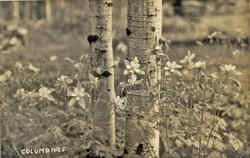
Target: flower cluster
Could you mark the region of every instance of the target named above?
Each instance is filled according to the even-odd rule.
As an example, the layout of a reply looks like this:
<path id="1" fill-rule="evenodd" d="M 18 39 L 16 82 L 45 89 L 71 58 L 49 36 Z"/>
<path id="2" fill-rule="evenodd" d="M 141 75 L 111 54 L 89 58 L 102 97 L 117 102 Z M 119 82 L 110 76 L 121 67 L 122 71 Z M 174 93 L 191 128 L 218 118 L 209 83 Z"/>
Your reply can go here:
<path id="1" fill-rule="evenodd" d="M 65 85 L 72 84 L 73 82 L 73 81 L 69 76 L 63 75 L 61 76 L 56 80 L 64 84 Z"/>
<path id="2" fill-rule="evenodd" d="M 241 72 L 240 72 L 236 70 L 236 66 L 234 65 L 229 64 L 225 64 L 225 65 L 220 66 L 220 70 L 225 73 L 230 73 L 236 75 L 241 75 Z"/>
<path id="3" fill-rule="evenodd" d="M 124 97 L 117 96 L 115 99 L 115 103 L 120 110 L 125 110 L 126 108 L 126 103 L 125 102 L 126 98 Z"/>
<path id="4" fill-rule="evenodd" d="M 41 87 L 38 91 L 27 91 L 23 88 L 17 90 L 16 94 L 13 96 L 17 98 L 28 99 L 38 98 L 53 102 L 56 102 L 55 98 L 53 97 L 51 93 L 55 90 L 54 89 L 45 87 Z"/>
<path id="5" fill-rule="evenodd" d="M 206 62 L 204 61 L 199 61 L 195 62 L 194 60 L 196 56 L 196 55 L 189 50 L 187 55 L 182 59 L 178 62 L 181 64 L 179 64 L 175 61 L 167 61 L 164 67 L 165 72 L 165 76 L 170 76 L 171 74 L 175 74 L 179 76 L 182 76 L 182 73 L 189 73 L 190 70 L 197 69 L 205 69 L 206 67 Z"/>
<path id="6" fill-rule="evenodd" d="M 71 107 L 75 105 L 76 104 L 78 104 L 81 108 L 85 110 L 86 108 L 86 104 L 85 97 L 89 97 L 87 98 L 91 97 L 89 95 L 82 86 L 78 85 L 78 86 L 73 88 L 73 90 L 68 91 L 68 92 L 67 96 L 71 97 L 70 101 L 69 102 L 69 107 Z"/>
<path id="7" fill-rule="evenodd" d="M 5 72 L 1 75 L 0 76 L 0 82 L 4 82 L 8 80 L 8 78 L 9 80 L 12 74 L 12 72 L 11 71 L 7 71 Z"/>
<path id="8" fill-rule="evenodd" d="M 180 63 L 184 65 L 189 69 L 191 70 L 192 69 L 198 69 L 200 68 L 205 69 L 206 67 L 206 62 L 204 61 L 200 61 L 194 62 L 193 60 L 195 59 L 196 55 L 189 50 L 188 49 L 188 53 L 181 61 L 180 59 Z"/>
<path id="9" fill-rule="evenodd" d="M 168 76 L 172 74 L 170 73 L 178 74 L 176 75 L 181 75 L 181 72 L 179 70 L 183 68 L 183 66 L 178 64 L 174 61 L 172 62 L 168 61 L 166 64 L 166 66 L 164 68 L 165 72 L 165 76 Z"/>
<path id="10" fill-rule="evenodd" d="M 137 80 L 137 75 L 145 75 L 145 72 L 144 71 L 140 69 L 140 65 L 139 61 L 137 57 L 136 57 L 131 61 L 125 60 L 125 64 L 126 68 L 124 72 L 124 75 L 128 75 L 129 76 L 128 83 L 131 84 L 135 84 Z"/>

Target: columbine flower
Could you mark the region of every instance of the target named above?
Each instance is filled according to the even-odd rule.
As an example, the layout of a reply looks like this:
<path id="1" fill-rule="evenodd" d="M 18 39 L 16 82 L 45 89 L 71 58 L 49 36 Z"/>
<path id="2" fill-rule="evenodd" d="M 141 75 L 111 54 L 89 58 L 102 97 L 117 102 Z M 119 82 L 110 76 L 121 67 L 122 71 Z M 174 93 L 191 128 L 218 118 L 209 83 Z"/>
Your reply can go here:
<path id="1" fill-rule="evenodd" d="M 10 39 L 9 42 L 10 45 L 19 45 L 20 44 L 20 40 L 19 42 L 18 38 L 14 37 Z"/>
<path id="2" fill-rule="evenodd" d="M 34 66 L 30 63 L 29 62 L 28 69 L 30 70 L 34 72 L 35 72 L 35 73 L 40 71 L 40 69 Z"/>
<path id="3" fill-rule="evenodd" d="M 226 65 L 220 66 L 221 71 L 226 72 L 228 72 L 236 70 L 236 66 L 234 65 L 228 64 L 230 65 Z"/>
<path id="4" fill-rule="evenodd" d="M 202 46 L 204 44 L 200 41 L 196 41 L 196 44 L 200 46 Z"/>
<path id="5" fill-rule="evenodd" d="M 120 98 L 122 97 L 118 96 L 115 98 L 115 102 L 119 109 L 121 110 L 125 110 L 126 106 L 125 102 L 125 98 Z"/>
<path id="6" fill-rule="evenodd" d="M 236 70 L 236 66 L 234 65 L 228 64 L 227 66 L 226 64 L 221 66 L 220 65 L 220 70 L 223 72 L 227 73 L 231 73 L 235 75 L 242 75 L 242 73 Z"/>
<path id="7" fill-rule="evenodd" d="M 195 63 L 191 66 L 194 68 L 201 68 L 205 69 L 206 67 L 206 62 L 204 61 L 199 61 Z"/>
<path id="8" fill-rule="evenodd" d="M 56 61 L 58 58 L 58 56 L 51 56 L 49 60 L 52 61 Z"/>
<path id="9" fill-rule="evenodd" d="M 73 65 L 75 66 L 74 67 L 79 70 L 83 68 L 83 64 L 81 63 L 77 63 Z"/>
<path id="10" fill-rule="evenodd" d="M 165 68 L 164 66 L 165 74 L 166 76 L 171 75 L 169 74 L 174 73 L 180 75 L 179 69 L 182 69 L 183 67 L 175 62 L 176 61 L 170 62 L 169 60 L 166 64 Z"/>
<path id="11" fill-rule="evenodd" d="M 15 98 L 20 97 L 24 98 L 25 94 L 25 92 L 24 88 L 19 89 L 17 90 L 15 95 L 14 96 Z"/>
<path id="12" fill-rule="evenodd" d="M 126 71 L 125 69 L 124 74 L 125 75 L 132 74 L 134 73 L 143 75 L 145 74 L 144 71 L 140 70 L 140 66 L 139 61 L 137 57 L 135 57 L 134 60 L 133 59 L 130 63 L 128 60 L 125 60 Z"/>
<path id="13" fill-rule="evenodd" d="M 218 75 L 217 72 L 214 72 L 209 75 L 214 79 L 218 79 Z"/>
<path id="14" fill-rule="evenodd" d="M 72 84 L 73 82 L 73 81 L 69 76 L 61 75 L 63 76 L 59 76 L 61 77 L 57 79 L 59 81 L 64 83 L 65 84 Z"/>
<path id="15" fill-rule="evenodd" d="M 27 35 L 28 34 L 28 30 L 24 28 L 19 28 L 17 29 L 18 33 L 20 33 L 22 35 Z"/>
<path id="16" fill-rule="evenodd" d="M 69 92 L 68 96 L 76 97 L 76 100 L 80 100 L 80 98 L 84 96 L 85 90 L 84 88 L 80 87 L 76 87 L 72 90 L 74 91 Z"/>
<path id="17" fill-rule="evenodd" d="M 5 82 L 6 81 L 11 77 L 12 73 L 11 71 L 7 71 L 5 72 L 1 75 L 0 76 L 0 82 Z"/>
<path id="18" fill-rule="evenodd" d="M 135 84 L 137 79 L 137 75 L 143 75 L 146 73 L 142 70 L 140 70 L 140 66 L 139 61 L 137 57 L 135 57 L 134 60 L 133 59 L 130 63 L 128 60 L 125 60 L 126 71 L 125 69 L 124 74 L 125 75 L 129 75 L 128 83 L 131 84 Z"/>
<path id="19" fill-rule="evenodd" d="M 39 96 L 42 98 L 44 98 L 50 101 L 56 102 L 55 101 L 55 100 L 53 96 L 51 94 L 54 90 L 55 89 L 51 89 L 46 87 L 41 87 L 38 92 Z"/>
<path id="20" fill-rule="evenodd" d="M 22 64 L 23 63 L 17 62 L 16 61 L 15 66 L 16 68 L 20 70 L 23 70 L 24 68 Z"/>
<path id="21" fill-rule="evenodd" d="M 238 57 L 243 53 L 238 50 L 236 50 L 232 52 L 232 54 L 234 57 Z"/>
<path id="22" fill-rule="evenodd" d="M 15 98 L 19 98 L 19 97 L 23 99 L 28 99 L 40 97 L 40 95 L 34 91 L 25 91 L 25 89 L 23 88 L 20 89 L 19 88 L 14 96 Z"/>
<path id="23" fill-rule="evenodd" d="M 74 88 L 73 91 L 69 92 L 68 95 L 69 96 L 71 96 L 72 97 L 69 103 L 70 108 L 71 107 L 77 103 L 82 107 L 80 108 L 86 109 L 86 104 L 84 98 L 85 96 L 89 97 L 90 96 L 86 93 L 84 88 L 80 86 L 78 86 Z"/>
<path id="24" fill-rule="evenodd" d="M 68 57 L 65 57 L 64 60 L 72 64 L 76 63 L 75 62 L 74 60 Z"/>
<path id="25" fill-rule="evenodd" d="M 196 55 L 193 53 L 191 55 L 191 51 L 189 50 L 188 49 L 188 53 L 181 61 L 180 59 L 180 63 L 185 64 L 192 64 L 193 63 L 193 59 L 194 59 Z"/>

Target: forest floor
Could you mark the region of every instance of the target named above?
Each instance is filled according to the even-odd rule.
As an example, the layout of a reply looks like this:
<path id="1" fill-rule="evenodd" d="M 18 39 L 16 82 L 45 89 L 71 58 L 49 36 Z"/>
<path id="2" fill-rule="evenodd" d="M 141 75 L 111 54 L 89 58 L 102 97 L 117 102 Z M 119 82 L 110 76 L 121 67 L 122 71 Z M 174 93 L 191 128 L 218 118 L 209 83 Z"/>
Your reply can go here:
<path id="1" fill-rule="evenodd" d="M 16 67 L 16 63 L 21 63 L 27 66 L 30 62 L 34 67 L 39 69 L 39 73 L 31 74 L 31 71 L 24 71 L 23 75 L 14 74 L 13 76 L 18 77 L 14 80 L 22 79 L 26 79 L 28 82 L 31 77 L 31 82 L 34 83 L 34 87 L 30 87 L 26 85 L 30 90 L 42 88 L 40 86 L 46 86 L 56 83 L 55 79 L 62 75 L 67 75 L 72 77 L 79 72 L 64 59 L 69 58 L 76 62 L 75 63 L 79 62 L 79 58 L 84 54 L 89 54 L 89 46 L 86 39 L 87 32 L 80 34 L 76 31 L 72 31 L 65 33 L 59 28 L 53 28 L 45 23 L 41 23 L 37 28 L 29 26 L 30 27 L 26 45 L 16 51 L 6 54 L 0 54 L 0 74 L 1 74 L 8 70 L 13 72 L 17 72 Z M 177 60 L 182 58 L 187 54 L 188 50 L 196 54 L 199 60 L 205 60 L 211 70 L 217 69 L 219 64 L 231 64 L 236 65 L 237 69 L 243 74 L 237 79 L 243 83 L 243 91 L 250 96 L 250 49 L 242 48 L 237 48 L 236 46 L 219 44 L 209 45 L 198 45 L 192 46 L 186 45 L 176 46 L 170 44 L 170 48 L 169 55 L 172 60 Z M 8 99 L 12 98 L 18 88 L 21 88 L 22 84 L 25 85 L 25 82 L 19 85 L 11 85 L 13 89 L 4 87 L 9 90 L 1 89 L 4 98 Z M 6 102 L 8 105 L 12 103 L 17 103 L 19 104 L 17 100 L 2 100 L 2 104 Z M 46 132 L 47 127 L 38 127 Z M 232 54 L 236 51 L 238 52 L 237 57 Z M 55 60 L 50 60 L 53 56 L 58 58 Z M 82 76 L 82 78 L 88 79 L 88 76 Z M 60 123 L 54 123 L 59 126 L 60 126 Z M 249 115 L 250 113 L 250 106 L 249 108 Z M 248 138 L 250 141 L 250 134 Z"/>

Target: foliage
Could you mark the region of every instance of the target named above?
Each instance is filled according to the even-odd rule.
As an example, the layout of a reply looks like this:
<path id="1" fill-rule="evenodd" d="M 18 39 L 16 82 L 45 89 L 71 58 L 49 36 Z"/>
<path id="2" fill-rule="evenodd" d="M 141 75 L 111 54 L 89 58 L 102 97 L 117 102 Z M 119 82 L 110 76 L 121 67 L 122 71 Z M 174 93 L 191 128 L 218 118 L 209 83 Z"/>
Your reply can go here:
<path id="1" fill-rule="evenodd" d="M 161 84 L 161 90 L 157 92 L 160 96 L 158 102 L 161 110 L 159 128 L 162 134 L 162 139 L 164 146 L 165 156 L 170 157 L 213 157 L 215 154 L 219 157 L 230 157 L 238 155 L 247 156 L 249 153 L 244 152 L 247 150 L 248 142 L 245 137 L 243 138 L 241 134 L 246 132 L 244 128 L 249 118 L 247 110 L 249 105 L 249 97 L 243 91 L 240 83 L 236 78 L 243 74 L 237 70 L 235 65 L 220 64 L 218 72 L 209 72 L 205 61 L 195 61 L 196 55 L 188 50 L 188 54 L 182 59 L 178 61 L 166 61 L 161 65 L 162 77 L 158 84 Z M 131 74 L 127 87 L 134 86 L 137 77 L 135 73 L 127 60 L 126 65 L 125 75 Z M 131 112 L 127 108 L 127 112 L 135 115 L 142 116 L 142 111 Z M 140 66 L 138 62 L 136 62 L 136 68 L 143 72 L 144 68 Z M 133 75 L 135 76 L 133 82 L 130 82 Z M 145 73 L 140 73 L 147 78 Z M 137 61 L 136 57 L 132 62 Z"/>
<path id="2" fill-rule="evenodd" d="M 105 142 L 108 138 L 98 126 L 94 124 L 95 112 L 101 110 L 92 106 L 96 98 L 93 94 L 94 88 L 98 81 L 97 77 L 88 72 L 89 64 L 89 55 L 81 56 L 80 61 L 74 60 L 72 50 L 66 50 L 68 54 L 52 55 L 45 62 L 39 58 L 37 64 L 32 58 L 22 59 L 26 55 L 0 53 L 2 59 L 0 67 L 0 102 L 1 120 L 4 124 L 1 129 L 2 154 L 8 157 L 18 157 L 22 148 L 26 147 L 46 145 L 51 146 L 66 146 L 68 152 L 60 155 L 46 155 L 50 157 L 93 157 L 110 156 L 110 152 L 120 156 L 124 147 L 124 127 L 127 105 L 127 99 L 126 95 L 117 96 L 115 101 L 117 117 L 117 129 L 119 152 L 110 151 Z M 162 136 L 162 157 L 207 157 L 211 158 L 222 157 L 249 157 L 250 136 L 248 131 L 250 127 L 249 122 L 249 105 L 250 99 L 243 89 L 245 85 L 237 79 L 245 73 L 238 71 L 238 66 L 227 63 L 215 65 L 217 69 L 210 72 L 208 61 L 197 61 L 197 56 L 189 51 L 187 55 L 181 60 L 169 60 L 162 62 L 162 78 L 160 82 L 161 88 L 159 101 L 161 110 L 159 126 Z M 62 31 L 71 31 L 82 34 L 82 30 L 86 29 L 86 20 L 77 12 L 70 12 L 65 18 L 65 25 L 61 25 L 61 18 L 55 19 L 52 32 L 57 40 L 58 36 L 54 31 L 59 28 L 59 23 Z M 126 70 L 124 75 L 130 79 L 121 87 L 141 84 L 143 80 L 148 77 L 144 67 L 136 58 L 131 61 L 125 61 Z M 14 29 L 6 34 L 0 42 L 7 45 L 11 44 L 19 46 L 22 42 L 16 40 L 13 35 Z M 11 64 L 1 64 L 12 57 L 17 56 L 18 62 Z M 35 52 L 25 52 L 35 58 Z M 129 114 L 138 114 L 138 118 L 144 115 L 140 112 Z M 28 34 L 25 29 L 19 33 Z M 41 55 L 46 59 L 44 51 Z M 84 23 L 78 25 L 79 20 Z M 11 63 L 15 60 L 7 61 Z M 70 20 L 71 16 L 75 19 Z"/>
<path id="3" fill-rule="evenodd" d="M 234 151 L 236 155 L 246 155 L 245 151 L 247 146 L 247 142 L 237 131 L 243 132 L 246 121 L 243 117 L 249 117 L 247 111 L 249 103 L 249 98 L 243 93 L 241 85 L 236 76 L 241 74 L 234 65 L 220 65 L 220 72 L 210 72 L 207 70 L 205 61 L 195 61 L 195 55 L 188 50 L 188 54 L 178 62 L 174 61 L 165 63 L 164 68 L 166 77 L 161 81 L 162 89 L 160 104 L 162 112 L 161 117 L 162 124 L 165 129 L 165 147 L 167 152 L 171 154 L 175 154 L 179 151 L 184 151 L 177 154 L 181 157 L 189 157 L 191 152 L 193 157 L 210 157 L 216 150 L 220 156 L 232 157 L 234 155 L 229 155 L 227 151 Z M 231 120 L 237 120 L 238 124 L 237 128 L 235 128 L 234 124 Z"/>

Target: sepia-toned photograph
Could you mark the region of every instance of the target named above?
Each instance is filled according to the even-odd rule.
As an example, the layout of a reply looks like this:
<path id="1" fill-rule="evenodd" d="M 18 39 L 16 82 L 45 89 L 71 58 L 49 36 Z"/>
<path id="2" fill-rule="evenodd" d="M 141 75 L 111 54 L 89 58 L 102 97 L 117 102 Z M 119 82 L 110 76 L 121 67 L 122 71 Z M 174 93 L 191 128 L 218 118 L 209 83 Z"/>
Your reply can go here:
<path id="1" fill-rule="evenodd" d="M 250 158 L 250 0 L 0 0 L 0 158 Z"/>

